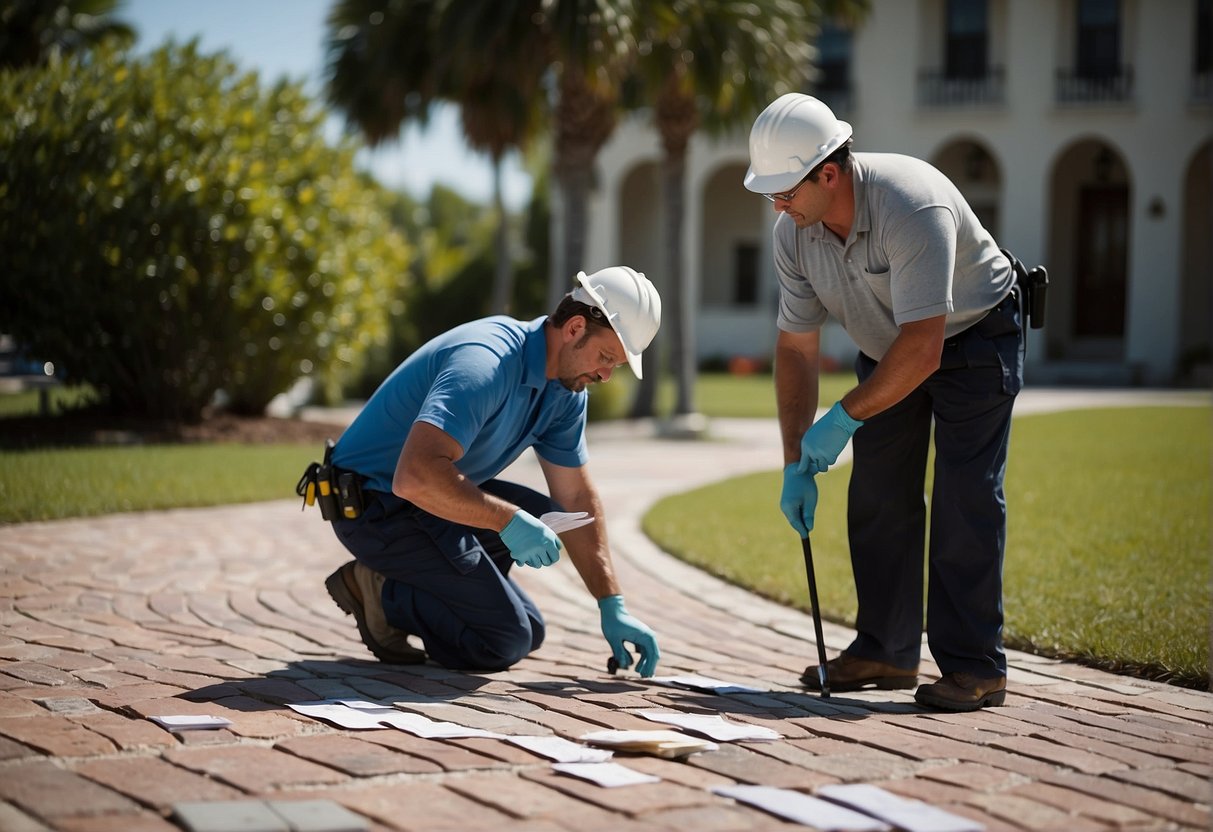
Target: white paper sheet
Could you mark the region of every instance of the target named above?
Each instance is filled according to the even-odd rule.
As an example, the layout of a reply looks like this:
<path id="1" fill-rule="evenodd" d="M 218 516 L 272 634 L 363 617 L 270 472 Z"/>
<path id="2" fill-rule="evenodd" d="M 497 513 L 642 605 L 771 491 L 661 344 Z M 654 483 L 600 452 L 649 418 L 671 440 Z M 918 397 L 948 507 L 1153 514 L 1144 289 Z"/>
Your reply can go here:
<path id="1" fill-rule="evenodd" d="M 164 715 L 147 717 L 152 721 L 171 731 L 176 732 L 191 730 L 202 730 L 223 728 L 232 725 L 231 721 L 222 717 L 210 715 Z"/>
<path id="2" fill-rule="evenodd" d="M 647 681 L 667 686 L 685 688 L 720 694 L 744 692 L 752 692 L 767 693 L 767 689 L 738 684 L 696 674 L 677 676 L 650 677 Z"/>
<path id="3" fill-rule="evenodd" d="M 549 736 L 510 735 L 504 738 L 509 742 L 553 761 L 563 763 L 593 763 L 610 761 L 614 753 L 604 749 L 589 748 L 561 737 Z"/>
<path id="4" fill-rule="evenodd" d="M 444 739 L 479 737 L 501 738 L 502 735 L 482 729 L 466 727 L 450 722 L 431 720 L 419 714 L 394 711 L 388 714 L 375 714 L 383 724 L 408 732 L 423 738 Z"/>
<path id="5" fill-rule="evenodd" d="M 539 519 L 557 534 L 584 526 L 594 522 L 595 518 L 583 511 L 579 512 L 563 512 L 553 511 L 542 514 Z"/>
<path id="6" fill-rule="evenodd" d="M 368 712 L 393 712 L 397 709 L 393 705 L 371 702 L 366 700 L 354 699 L 335 699 L 324 701 L 332 704 L 339 704 L 356 710 Z"/>
<path id="7" fill-rule="evenodd" d="M 697 752 L 717 750 L 719 746 L 710 741 L 669 730 L 640 731 L 636 730 L 604 730 L 587 733 L 581 737 L 582 741 L 601 747 L 613 748 L 618 751 L 650 754 L 664 758 L 680 758 Z"/>
<path id="8" fill-rule="evenodd" d="M 638 714 L 649 720 L 675 725 L 684 729 L 705 735 L 716 741 L 767 741 L 781 739 L 782 735 L 773 729 L 760 726 L 746 725 L 728 722 L 722 716 L 711 714 L 691 714 L 676 712 L 643 711 Z"/>
<path id="9" fill-rule="evenodd" d="M 827 832 L 887 832 L 891 827 L 877 819 L 791 789 L 752 785 L 736 785 L 713 788 L 711 792 L 754 806 L 777 816 Z"/>
<path id="10" fill-rule="evenodd" d="M 552 768 L 557 771 L 594 782 L 601 787 L 610 788 L 660 782 L 660 778 L 633 770 L 614 762 L 602 762 L 600 763 L 554 763 Z"/>
<path id="11" fill-rule="evenodd" d="M 973 820 L 941 810 L 923 802 L 902 797 L 868 784 L 840 784 L 823 786 L 816 793 L 822 797 L 851 807 L 886 821 L 907 832 L 983 832 L 986 826 Z"/>
<path id="12" fill-rule="evenodd" d="M 304 715 L 332 722 L 344 728 L 355 730 L 363 730 L 392 727 L 425 738 L 437 738 L 444 739 L 477 737 L 500 738 L 500 734 L 476 728 L 471 728 L 449 722 L 431 720 L 423 715 L 401 711 L 392 707 L 362 700 L 333 699 L 302 703 L 288 703 L 288 707 Z"/>
<path id="13" fill-rule="evenodd" d="M 288 707 L 297 712 L 315 719 L 321 719 L 351 730 L 359 730 L 378 729 L 386 727 L 381 722 L 382 718 L 391 714 L 387 711 L 373 711 L 351 708 L 330 700 L 300 703 L 288 703 Z"/>

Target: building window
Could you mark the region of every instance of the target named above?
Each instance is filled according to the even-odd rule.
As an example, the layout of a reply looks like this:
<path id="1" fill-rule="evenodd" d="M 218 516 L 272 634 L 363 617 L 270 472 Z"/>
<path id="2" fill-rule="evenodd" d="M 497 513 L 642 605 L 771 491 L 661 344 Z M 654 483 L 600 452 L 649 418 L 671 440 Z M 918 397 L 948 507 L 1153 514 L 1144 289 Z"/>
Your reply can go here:
<path id="1" fill-rule="evenodd" d="M 1213 99 L 1213 0 L 1197 0 L 1195 7 L 1195 26 L 1193 60 L 1192 94 L 1193 100 L 1207 102 Z"/>
<path id="2" fill-rule="evenodd" d="M 1195 43 L 1194 56 L 1194 68 L 1197 73 L 1207 73 L 1213 70 L 1213 0 L 1197 0 L 1196 9 Z"/>
<path id="3" fill-rule="evenodd" d="M 1063 104 L 1104 104 L 1128 102 L 1133 98 L 1134 75 L 1132 65 L 1122 62 L 1121 53 L 1121 32 L 1122 24 L 1120 0 L 1077 0 L 1076 35 L 1073 67 L 1057 71 L 1057 101 Z"/>
<path id="4" fill-rule="evenodd" d="M 971 79 L 983 77 L 987 71 L 988 9 L 987 0 L 948 0 L 946 18 L 945 74 L 948 79 Z"/>
<path id="5" fill-rule="evenodd" d="M 948 0 L 945 5 L 941 65 L 923 68 L 918 71 L 917 95 L 919 105 L 925 107 L 960 107 L 1002 105 L 1004 98 L 1004 73 L 1002 67 L 989 66 L 989 0 Z"/>
<path id="6" fill-rule="evenodd" d="M 735 258 L 733 304 L 747 306 L 757 305 L 758 300 L 759 270 L 759 246 L 752 243 L 739 243 L 735 249 Z"/>
<path id="7" fill-rule="evenodd" d="M 1089 79 L 1104 79 L 1116 77 L 1120 71 L 1120 27 L 1119 0 L 1079 0 L 1078 13 L 1078 35 L 1076 55 L 1076 69 L 1079 77 Z"/>
<path id="8" fill-rule="evenodd" d="M 822 24 L 817 43 L 818 55 L 817 69 L 819 73 L 816 88 L 817 96 L 835 111 L 847 111 L 851 109 L 850 65 L 852 50 L 852 34 L 849 30 L 828 21 Z"/>

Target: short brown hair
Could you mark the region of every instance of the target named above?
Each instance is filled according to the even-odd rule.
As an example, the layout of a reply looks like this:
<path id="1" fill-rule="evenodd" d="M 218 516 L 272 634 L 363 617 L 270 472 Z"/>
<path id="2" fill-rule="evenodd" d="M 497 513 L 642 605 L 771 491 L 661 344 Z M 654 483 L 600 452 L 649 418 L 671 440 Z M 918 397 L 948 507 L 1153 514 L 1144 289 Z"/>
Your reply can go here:
<path id="1" fill-rule="evenodd" d="M 612 328 L 604 313 L 597 307 L 574 300 L 571 293 L 564 296 L 557 308 L 549 318 L 549 322 L 552 326 L 561 327 L 571 318 L 575 316 L 581 316 L 587 320 L 587 326 L 596 326 L 610 329 Z"/>
<path id="2" fill-rule="evenodd" d="M 824 159 L 806 175 L 809 180 L 816 183 L 821 170 L 826 163 L 835 163 L 843 174 L 849 173 L 853 165 L 851 151 L 853 139 L 847 139 L 844 143 Z"/>

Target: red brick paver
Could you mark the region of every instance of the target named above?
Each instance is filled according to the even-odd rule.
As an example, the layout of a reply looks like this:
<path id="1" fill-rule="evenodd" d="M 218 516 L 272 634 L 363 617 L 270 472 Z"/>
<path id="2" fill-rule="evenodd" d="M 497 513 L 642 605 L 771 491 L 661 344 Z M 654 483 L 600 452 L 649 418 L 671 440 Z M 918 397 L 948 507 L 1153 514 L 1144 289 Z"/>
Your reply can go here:
<path id="1" fill-rule="evenodd" d="M 1012 653 L 1010 694 L 1004 708 L 952 716 L 919 709 L 908 691 L 838 694 L 826 701 L 799 688 L 796 676 L 816 654 L 810 619 L 715 580 L 659 552 L 639 531 L 639 517 L 654 499 L 716 478 L 776 467 L 780 455 L 773 427 L 721 421 L 722 442 L 659 441 L 644 427 L 604 426 L 591 435 L 592 470 L 603 495 L 617 567 L 632 612 L 653 626 L 662 641 L 662 675 L 701 673 L 760 687 L 761 693 L 720 696 L 648 684 L 630 672 L 608 677 L 596 610 L 569 563 L 517 576 L 545 612 L 550 627 L 544 648 L 506 673 L 464 674 L 429 665 L 401 667 L 376 663 L 323 590 L 323 578 L 348 557 L 315 512 L 300 514 L 296 502 L 145 513 L 0 527 L 0 830 L 172 830 L 174 802 L 328 799 L 366 817 L 374 830 L 517 830 L 571 832 L 701 829 L 706 832 L 801 828 L 711 793 L 715 786 L 744 783 L 813 791 L 832 783 L 869 783 L 984 823 L 989 830 L 1209 829 L 1213 695 Z M 554 734 L 572 739 L 601 728 L 667 728 L 638 716 L 643 710 L 683 710 L 781 730 L 785 738 L 771 743 L 730 743 L 687 759 L 621 758 L 624 765 L 661 778 L 660 783 L 609 790 L 553 771 L 549 761 L 499 739 L 427 740 L 396 730 L 349 731 L 301 717 L 284 704 L 330 697 L 398 702 L 403 710 L 505 734 Z M 227 730 L 171 734 L 146 718 L 166 714 L 216 714 L 233 721 Z M 827 622 L 824 637 L 832 653 L 849 643 L 850 632 Z M 539 467 L 526 456 L 509 476 L 538 485 Z M 924 678 L 936 671 L 924 649 Z"/>

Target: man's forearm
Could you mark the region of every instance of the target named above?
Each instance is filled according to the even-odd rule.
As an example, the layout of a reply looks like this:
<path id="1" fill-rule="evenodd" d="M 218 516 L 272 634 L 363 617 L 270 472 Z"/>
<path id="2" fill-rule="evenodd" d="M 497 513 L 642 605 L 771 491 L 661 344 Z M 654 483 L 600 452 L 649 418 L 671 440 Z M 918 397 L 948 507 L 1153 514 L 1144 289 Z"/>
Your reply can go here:
<path id="1" fill-rule="evenodd" d="M 774 374 L 776 399 L 783 447 L 785 464 L 798 461 L 800 457 L 800 441 L 808 427 L 812 424 L 818 403 L 819 375 L 815 364 L 810 366 L 809 357 L 799 350 L 777 347 Z"/>
<path id="2" fill-rule="evenodd" d="M 904 325 L 888 351 L 878 364 L 870 377 L 842 397 L 843 408 L 853 419 L 866 420 L 901 401 L 939 368 L 944 332 L 944 317 L 940 317 Z"/>

